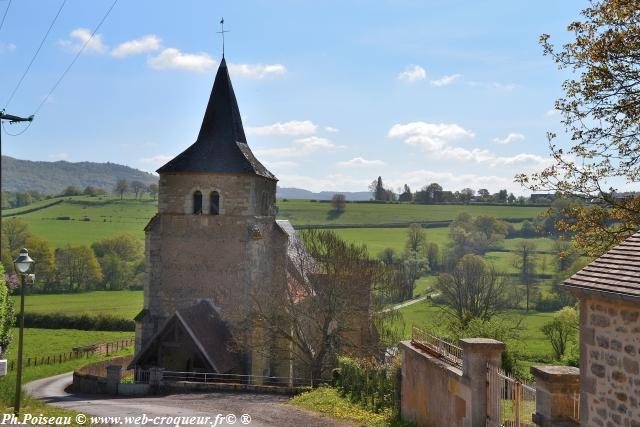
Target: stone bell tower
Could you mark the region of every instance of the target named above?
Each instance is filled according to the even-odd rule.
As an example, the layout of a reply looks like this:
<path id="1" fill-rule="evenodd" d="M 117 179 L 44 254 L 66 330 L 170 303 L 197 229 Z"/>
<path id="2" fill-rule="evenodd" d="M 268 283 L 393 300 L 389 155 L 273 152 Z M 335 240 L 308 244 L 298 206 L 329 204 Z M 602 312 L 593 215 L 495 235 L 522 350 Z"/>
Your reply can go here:
<path id="1" fill-rule="evenodd" d="M 254 156 L 247 142 L 224 56 L 216 74 L 212 90 L 196 142 L 157 171 L 160 175 L 158 211 L 146 227 L 146 256 L 147 276 L 144 289 L 144 309 L 136 318 L 136 364 L 156 365 L 175 370 L 199 369 L 220 371 L 225 370 L 262 375 L 254 356 L 245 352 L 226 354 L 226 358 L 231 361 L 224 370 L 216 366 L 216 356 L 208 353 L 228 351 L 229 337 L 243 341 L 250 339 L 251 333 L 247 328 L 251 307 L 251 292 L 256 287 L 267 287 L 276 282 L 285 282 L 287 236 L 280 230 L 275 221 L 276 179 Z M 170 338 L 161 335 L 169 322 L 174 320 L 194 342 L 193 346 L 181 344 L 179 331 Z M 204 300 L 209 308 L 201 308 Z"/>

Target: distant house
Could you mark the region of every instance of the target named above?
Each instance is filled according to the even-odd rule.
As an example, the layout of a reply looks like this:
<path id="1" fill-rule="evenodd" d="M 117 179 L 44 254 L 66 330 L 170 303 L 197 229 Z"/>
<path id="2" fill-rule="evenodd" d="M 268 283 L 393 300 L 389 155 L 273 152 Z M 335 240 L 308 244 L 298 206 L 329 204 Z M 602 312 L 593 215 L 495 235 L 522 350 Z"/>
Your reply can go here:
<path id="1" fill-rule="evenodd" d="M 580 367 L 581 399 L 580 408 L 581 426 L 623 426 L 640 427 L 640 232 L 638 232 L 575 274 L 564 283 L 580 301 Z"/>

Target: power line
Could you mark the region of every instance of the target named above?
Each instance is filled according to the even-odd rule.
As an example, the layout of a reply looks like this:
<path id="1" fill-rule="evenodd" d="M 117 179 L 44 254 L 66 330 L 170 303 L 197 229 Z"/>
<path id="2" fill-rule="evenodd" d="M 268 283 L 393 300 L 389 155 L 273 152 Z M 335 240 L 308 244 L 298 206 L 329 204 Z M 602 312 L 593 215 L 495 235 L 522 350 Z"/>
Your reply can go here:
<path id="1" fill-rule="evenodd" d="M 91 34 L 91 36 L 87 39 L 68 66 L 63 72 L 59 79 L 55 83 L 47 95 L 43 99 L 34 112 L 33 115 L 37 114 L 38 112 L 45 103 L 56 89 L 77 60 L 86 47 L 93 38 L 96 33 L 100 28 L 115 6 L 119 0 L 114 0 L 114 1 L 104 15 L 94 30 Z"/>
<path id="2" fill-rule="evenodd" d="M 1 21 L 0 22 L 0 30 L 1 30 L 3 26 L 9 9 L 11 5 L 11 1 L 13 0 L 9 0 L 8 4 L 6 8 Z"/>
<path id="3" fill-rule="evenodd" d="M 11 94 L 9 98 L 4 107 L 6 109 L 18 90 L 29 71 L 36 58 L 55 23 L 59 16 L 67 1 L 68 0 L 63 0 L 58 10 L 45 34 L 40 43 L 32 58 L 18 82 Z"/>

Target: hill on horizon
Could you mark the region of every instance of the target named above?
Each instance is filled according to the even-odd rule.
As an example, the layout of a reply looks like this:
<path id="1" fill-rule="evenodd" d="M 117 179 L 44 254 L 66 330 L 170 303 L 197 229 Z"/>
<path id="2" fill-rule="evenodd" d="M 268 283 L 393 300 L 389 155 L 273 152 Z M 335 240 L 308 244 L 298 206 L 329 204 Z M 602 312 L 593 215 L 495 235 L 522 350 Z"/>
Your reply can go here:
<path id="1" fill-rule="evenodd" d="M 157 183 L 158 177 L 150 173 L 119 164 L 111 163 L 54 161 L 56 162 L 22 160 L 2 155 L 2 191 L 38 191 L 49 194 L 59 194 L 68 186 L 73 185 L 82 189 L 89 185 L 111 192 L 118 179 L 125 179 L 130 182 L 136 180 L 146 184 Z"/>

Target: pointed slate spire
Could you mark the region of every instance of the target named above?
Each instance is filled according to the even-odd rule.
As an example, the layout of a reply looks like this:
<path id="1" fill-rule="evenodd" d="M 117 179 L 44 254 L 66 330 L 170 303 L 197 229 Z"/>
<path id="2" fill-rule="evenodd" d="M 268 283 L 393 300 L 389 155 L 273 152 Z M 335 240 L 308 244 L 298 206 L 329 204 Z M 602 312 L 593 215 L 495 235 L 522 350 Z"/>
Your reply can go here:
<path id="1" fill-rule="evenodd" d="M 173 172 L 239 173 L 259 175 L 271 179 L 276 179 L 254 156 L 247 143 L 238 106 L 229 75 L 226 61 L 223 57 L 218 69 L 198 137 L 195 143 L 169 162 L 157 170 L 158 173 Z"/>

